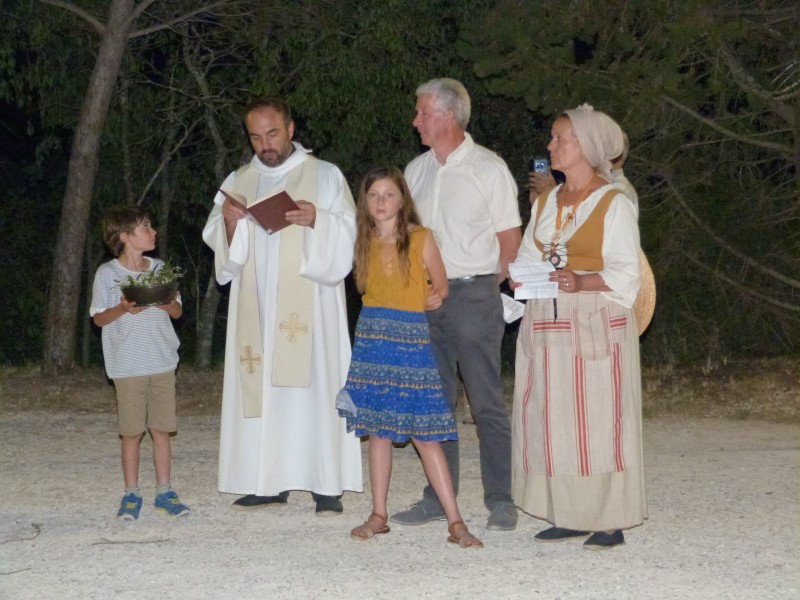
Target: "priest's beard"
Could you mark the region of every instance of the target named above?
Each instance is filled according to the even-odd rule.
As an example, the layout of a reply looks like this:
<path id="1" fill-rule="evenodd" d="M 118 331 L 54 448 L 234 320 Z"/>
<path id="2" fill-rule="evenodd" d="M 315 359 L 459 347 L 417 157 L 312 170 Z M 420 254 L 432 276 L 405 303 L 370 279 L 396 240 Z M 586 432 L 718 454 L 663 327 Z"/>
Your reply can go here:
<path id="1" fill-rule="evenodd" d="M 290 144 L 287 148 L 279 150 L 266 149 L 259 153 L 258 157 L 262 164 L 272 168 L 278 167 L 285 162 L 294 150 L 294 146 Z"/>

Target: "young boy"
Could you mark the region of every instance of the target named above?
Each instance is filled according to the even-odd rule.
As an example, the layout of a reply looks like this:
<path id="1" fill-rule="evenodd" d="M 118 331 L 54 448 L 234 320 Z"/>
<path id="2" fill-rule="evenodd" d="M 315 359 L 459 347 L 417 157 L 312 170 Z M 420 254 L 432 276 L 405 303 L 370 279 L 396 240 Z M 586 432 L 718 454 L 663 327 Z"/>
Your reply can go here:
<path id="1" fill-rule="evenodd" d="M 111 209 L 103 221 L 104 242 L 116 258 L 100 266 L 95 276 L 90 311 L 94 323 L 102 329 L 102 343 L 106 372 L 115 385 L 118 407 L 118 419 L 121 442 L 121 458 L 125 490 L 117 516 L 125 521 L 138 519 L 142 503 L 138 487 L 140 444 L 146 430 L 152 437 L 156 484 L 155 508 L 171 516 L 187 515 L 190 509 L 181 503 L 170 484 L 171 452 L 169 434 L 176 430 L 175 373 L 178 362 L 179 341 L 170 321 L 181 317 L 182 307 L 177 294 L 169 304 L 140 308 L 122 296 L 120 284 L 128 278 L 163 266 L 163 261 L 142 255 L 155 248 L 156 235 L 146 211 L 139 206 Z"/>

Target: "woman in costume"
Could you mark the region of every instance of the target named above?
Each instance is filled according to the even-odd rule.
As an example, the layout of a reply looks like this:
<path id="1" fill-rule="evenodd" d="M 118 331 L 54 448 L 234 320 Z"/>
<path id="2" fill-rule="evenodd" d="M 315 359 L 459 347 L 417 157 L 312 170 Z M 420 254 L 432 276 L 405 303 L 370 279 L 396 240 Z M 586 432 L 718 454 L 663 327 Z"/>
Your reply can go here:
<path id="1" fill-rule="evenodd" d="M 558 117 L 553 124 L 549 149 L 552 168 L 564 172 L 566 181 L 536 198 L 517 261 L 525 263 L 548 261 L 556 268 L 549 277 L 558 287 L 557 299 L 529 299 L 518 335 L 512 427 L 513 499 L 522 510 L 553 525 L 534 536 L 537 542 L 555 542 L 585 537 L 584 549 L 606 549 L 624 544 L 623 530 L 641 524 L 647 515 L 643 470 L 641 422 L 641 381 L 637 324 L 632 309 L 640 284 L 638 221 L 630 200 L 610 183 L 611 161 L 623 153 L 623 133 L 611 117 L 585 104 Z"/>

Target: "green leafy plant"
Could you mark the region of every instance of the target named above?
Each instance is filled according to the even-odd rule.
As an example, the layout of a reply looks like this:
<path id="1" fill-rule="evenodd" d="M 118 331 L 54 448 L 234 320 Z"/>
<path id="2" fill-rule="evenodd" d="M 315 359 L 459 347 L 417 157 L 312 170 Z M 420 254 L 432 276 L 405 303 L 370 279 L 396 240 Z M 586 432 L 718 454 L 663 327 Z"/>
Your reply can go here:
<path id="1" fill-rule="evenodd" d="M 128 275 L 123 281 L 119 282 L 121 287 L 136 286 L 146 286 L 166 284 L 175 282 L 183 276 L 184 274 L 181 268 L 172 264 L 170 261 L 152 270 L 143 272 L 136 275 Z"/>

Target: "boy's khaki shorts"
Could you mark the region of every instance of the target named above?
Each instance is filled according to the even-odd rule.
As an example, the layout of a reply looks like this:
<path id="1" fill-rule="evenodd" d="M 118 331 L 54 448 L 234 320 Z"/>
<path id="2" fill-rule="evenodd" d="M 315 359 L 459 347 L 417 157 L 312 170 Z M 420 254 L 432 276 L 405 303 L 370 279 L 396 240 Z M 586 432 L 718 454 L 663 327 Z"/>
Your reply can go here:
<path id="1" fill-rule="evenodd" d="M 177 430 L 175 390 L 175 371 L 151 375 L 114 379 L 118 406 L 118 425 L 120 435 L 127 436 L 139 435 L 147 429 L 154 429 L 166 432 L 173 432 Z"/>

